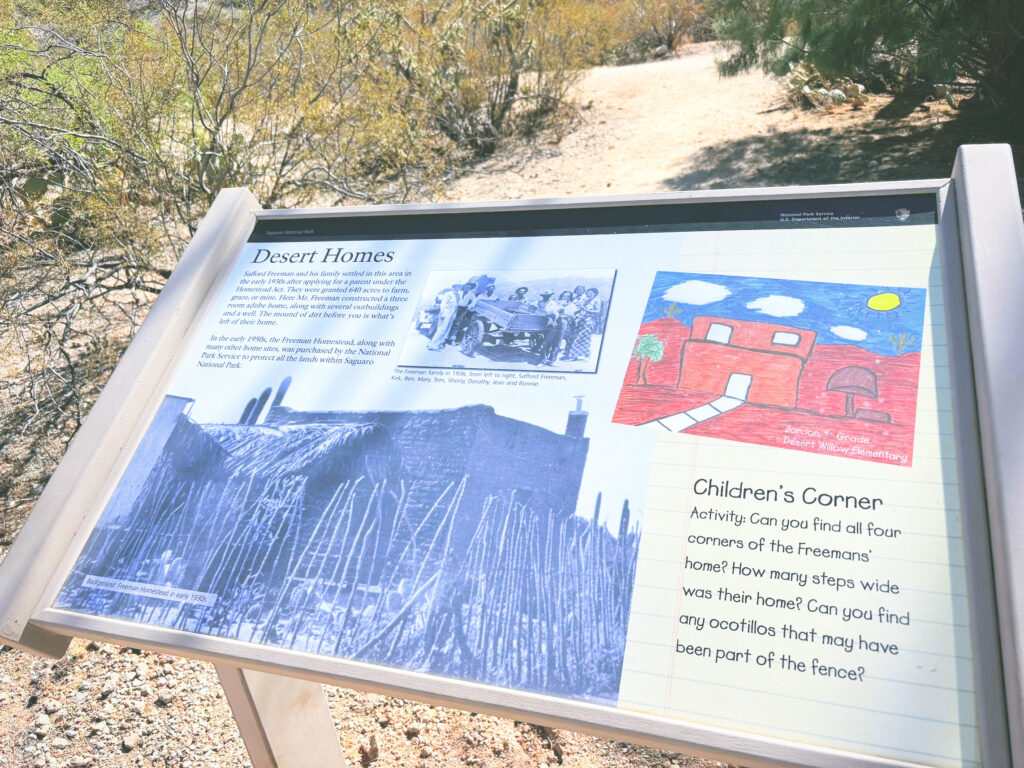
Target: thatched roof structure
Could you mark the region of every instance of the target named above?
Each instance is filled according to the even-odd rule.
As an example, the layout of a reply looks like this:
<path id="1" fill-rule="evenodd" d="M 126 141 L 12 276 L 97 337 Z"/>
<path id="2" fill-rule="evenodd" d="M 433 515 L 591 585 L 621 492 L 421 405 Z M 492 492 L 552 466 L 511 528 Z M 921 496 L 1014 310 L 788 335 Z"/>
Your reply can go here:
<path id="1" fill-rule="evenodd" d="M 266 476 L 294 474 L 310 474 L 329 464 L 341 459 L 348 460 L 364 451 L 367 443 L 382 438 L 384 430 L 379 424 L 339 424 L 329 425 L 310 424 L 290 426 L 203 425 L 203 429 L 228 452 L 226 464 L 228 470 L 262 474 Z"/>

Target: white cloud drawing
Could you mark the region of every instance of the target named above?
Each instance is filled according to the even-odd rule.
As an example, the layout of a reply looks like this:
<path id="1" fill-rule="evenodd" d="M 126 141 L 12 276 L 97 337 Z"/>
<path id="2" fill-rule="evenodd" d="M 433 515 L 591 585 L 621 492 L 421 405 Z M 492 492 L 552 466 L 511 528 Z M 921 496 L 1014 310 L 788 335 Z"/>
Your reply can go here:
<path id="1" fill-rule="evenodd" d="M 798 315 L 803 312 L 805 305 L 802 300 L 796 298 L 772 294 L 749 302 L 745 306 L 760 313 L 777 317 L 790 317 Z"/>
<path id="2" fill-rule="evenodd" d="M 731 294 L 730 290 L 724 286 L 700 280 L 689 280 L 668 288 L 663 295 L 663 299 L 680 303 L 696 305 L 703 305 L 721 301 Z"/>
<path id="3" fill-rule="evenodd" d="M 857 341 L 864 341 L 867 337 L 867 332 L 861 329 L 855 327 L 842 325 L 840 326 L 835 326 L 830 329 L 833 334 L 842 338 Z"/>

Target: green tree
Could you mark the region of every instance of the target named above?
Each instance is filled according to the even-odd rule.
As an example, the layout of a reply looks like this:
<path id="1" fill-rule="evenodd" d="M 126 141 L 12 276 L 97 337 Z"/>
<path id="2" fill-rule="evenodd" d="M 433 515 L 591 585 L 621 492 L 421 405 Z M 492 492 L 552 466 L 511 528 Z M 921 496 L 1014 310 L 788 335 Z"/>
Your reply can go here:
<path id="1" fill-rule="evenodd" d="M 639 359 L 639 363 L 637 379 L 638 384 L 647 384 L 646 373 L 647 367 L 650 361 L 658 362 L 663 358 L 664 352 L 664 346 L 663 342 L 653 335 L 648 334 L 641 336 L 637 339 L 633 354 Z"/>
<path id="2" fill-rule="evenodd" d="M 720 67 L 728 75 L 759 65 L 776 74 L 785 74 L 791 65 L 804 60 L 827 77 L 878 74 L 892 82 L 905 82 L 917 79 L 932 83 L 949 83 L 964 77 L 975 82 L 986 99 L 1011 120 L 1024 121 L 1024 4 L 1018 0 L 713 0 L 709 3 L 718 36 L 735 42 L 733 53 Z"/>

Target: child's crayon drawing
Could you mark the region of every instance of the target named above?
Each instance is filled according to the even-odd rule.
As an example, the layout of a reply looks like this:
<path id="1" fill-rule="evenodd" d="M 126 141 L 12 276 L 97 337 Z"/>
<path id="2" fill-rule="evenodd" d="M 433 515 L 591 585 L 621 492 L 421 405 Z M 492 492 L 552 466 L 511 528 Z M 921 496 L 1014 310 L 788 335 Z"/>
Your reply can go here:
<path id="1" fill-rule="evenodd" d="M 907 466 L 911 464 L 926 290 L 659 271 L 655 278 L 613 418 L 618 423 Z"/>

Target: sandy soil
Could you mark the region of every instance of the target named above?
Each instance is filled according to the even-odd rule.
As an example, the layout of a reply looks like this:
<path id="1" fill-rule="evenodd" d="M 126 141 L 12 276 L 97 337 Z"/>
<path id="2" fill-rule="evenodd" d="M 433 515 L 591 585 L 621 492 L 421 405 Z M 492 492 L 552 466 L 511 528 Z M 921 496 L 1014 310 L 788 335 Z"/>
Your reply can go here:
<path id="1" fill-rule="evenodd" d="M 874 96 L 863 110 L 840 108 L 830 114 L 794 112 L 783 108 L 776 83 L 756 73 L 722 81 L 714 70 L 714 45 L 689 46 L 678 58 L 628 67 L 594 69 L 582 78 L 575 97 L 581 106 L 577 128 L 563 137 L 546 136 L 534 145 L 509 143 L 488 161 L 451 184 L 446 199 L 467 200 L 652 192 L 711 187 L 937 176 L 948 174 L 957 135 L 935 129 L 950 118 L 948 106 L 931 103 L 921 112 L 918 104 Z M 247 758 L 210 664 L 78 641 L 60 662 L 44 662 L 10 649 L 0 650 L 0 766 L 158 766 L 175 768 L 244 765 Z M 516 722 L 329 688 L 328 698 L 345 751 L 357 764 L 388 766 L 576 766 L 580 768 L 713 766 L 687 757 Z"/>
<path id="2" fill-rule="evenodd" d="M 789 109 L 777 80 L 756 71 L 725 79 L 717 74 L 714 59 L 722 53 L 716 42 L 686 46 L 678 57 L 630 66 L 594 68 L 585 74 L 576 87 L 575 102 L 580 105 L 578 126 L 564 137 L 549 134 L 536 144 L 507 145 L 492 158 L 449 186 L 445 200 L 487 200 L 662 192 L 719 187 L 759 186 L 948 176 L 959 139 L 968 140 L 958 132 L 936 130 L 954 115 L 947 104 L 871 95 L 862 109 L 841 105 L 826 113 Z"/>

